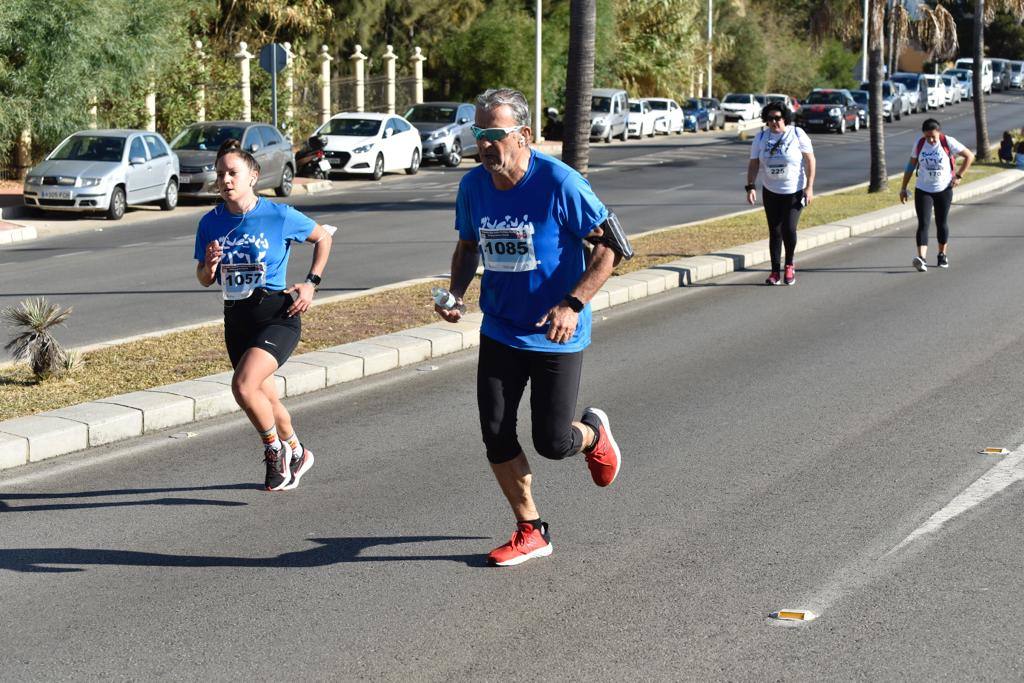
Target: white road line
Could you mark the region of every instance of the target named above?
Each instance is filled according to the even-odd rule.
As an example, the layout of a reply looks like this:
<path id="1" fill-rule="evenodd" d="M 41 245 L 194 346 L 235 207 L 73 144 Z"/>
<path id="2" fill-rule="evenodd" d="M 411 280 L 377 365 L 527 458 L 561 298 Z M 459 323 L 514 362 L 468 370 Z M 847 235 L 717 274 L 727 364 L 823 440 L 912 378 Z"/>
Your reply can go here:
<path id="1" fill-rule="evenodd" d="M 939 531 L 944 524 L 983 502 L 1020 480 L 1024 478 L 1024 447 L 1019 447 L 1016 451 L 1010 453 L 940 510 L 935 513 L 922 525 L 889 551 L 886 556 L 892 555 L 923 536 Z"/>
<path id="2" fill-rule="evenodd" d="M 671 188 L 661 189 L 663 190 L 657 190 L 658 193 L 668 192 L 680 190 L 694 186 L 693 183 L 689 183 Z"/>
<path id="3" fill-rule="evenodd" d="M 123 245 L 117 247 L 123 249 L 126 248 L 130 248 L 148 245 L 152 243 L 147 241 L 148 242 L 135 243 Z"/>
<path id="4" fill-rule="evenodd" d="M 73 252 L 54 256 L 53 258 L 63 258 L 81 255 L 90 253 L 92 252 L 86 251 L 76 251 L 78 252 Z"/>

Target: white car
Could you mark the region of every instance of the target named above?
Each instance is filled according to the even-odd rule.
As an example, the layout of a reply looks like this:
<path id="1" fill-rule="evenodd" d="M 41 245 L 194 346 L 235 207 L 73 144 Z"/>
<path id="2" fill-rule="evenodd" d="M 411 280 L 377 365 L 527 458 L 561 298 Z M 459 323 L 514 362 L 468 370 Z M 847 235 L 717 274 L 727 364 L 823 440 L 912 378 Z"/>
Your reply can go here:
<path id="1" fill-rule="evenodd" d="M 629 136 L 639 138 L 644 136 L 653 137 L 655 133 L 655 124 L 660 115 L 654 112 L 650 104 L 646 100 L 633 99 L 628 100 L 629 107 L 628 120 L 627 124 Z"/>
<path id="2" fill-rule="evenodd" d="M 679 104 L 673 99 L 665 98 L 646 98 L 645 101 L 649 103 L 652 109 L 660 118 L 660 123 L 656 126 L 657 132 L 668 134 L 673 133 L 682 134 L 684 127 L 684 118 L 683 111 Z"/>
<path id="3" fill-rule="evenodd" d="M 369 174 L 375 180 L 379 180 L 385 172 L 402 170 L 411 175 L 419 170 L 422 154 L 420 132 L 401 116 L 391 114 L 350 112 L 337 114 L 317 129 L 313 134 L 325 138 L 324 154 L 333 172 L 352 174 Z"/>
<path id="4" fill-rule="evenodd" d="M 929 108 L 945 108 L 947 101 L 947 92 L 941 76 L 933 74 L 924 74 L 924 79 L 926 80 L 928 92 L 928 104 Z"/>
<path id="5" fill-rule="evenodd" d="M 761 107 L 753 94 L 747 93 L 728 93 L 722 101 L 722 107 L 727 121 L 742 120 L 749 120 L 760 118 Z"/>
<path id="6" fill-rule="evenodd" d="M 953 104 L 960 103 L 964 96 L 962 86 L 959 80 L 955 75 L 947 74 L 940 75 L 946 89 L 947 97 L 947 104 Z"/>

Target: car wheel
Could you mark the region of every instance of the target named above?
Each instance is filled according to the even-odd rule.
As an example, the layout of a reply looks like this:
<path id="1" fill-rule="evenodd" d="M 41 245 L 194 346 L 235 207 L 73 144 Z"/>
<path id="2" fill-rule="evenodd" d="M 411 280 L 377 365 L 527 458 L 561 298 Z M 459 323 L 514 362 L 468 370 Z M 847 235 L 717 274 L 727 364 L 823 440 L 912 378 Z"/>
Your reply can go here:
<path id="1" fill-rule="evenodd" d="M 373 171 L 371 176 L 374 181 L 379 181 L 382 177 L 384 173 L 384 160 L 383 155 L 379 153 L 376 159 Z"/>
<path id="2" fill-rule="evenodd" d="M 125 192 L 123 187 L 117 186 L 112 192 L 109 206 L 105 216 L 111 220 L 119 220 L 124 216 L 126 209 L 126 199 Z"/>
<path id="3" fill-rule="evenodd" d="M 627 142 L 629 137 L 628 132 L 628 127 L 625 127 L 621 135 L 620 140 L 624 142 Z"/>
<path id="4" fill-rule="evenodd" d="M 840 125 L 837 130 L 837 133 L 841 135 L 846 133 L 846 120 L 844 116 L 841 120 Z"/>
<path id="5" fill-rule="evenodd" d="M 417 173 L 419 169 L 420 165 L 420 153 L 419 149 L 414 149 L 410 164 L 411 165 L 404 170 L 407 175 L 413 175 Z"/>
<path id="6" fill-rule="evenodd" d="M 603 141 L 607 144 L 611 144 L 613 140 L 613 137 L 611 132 L 611 128 L 609 127 L 608 133 L 606 135 Z"/>
<path id="7" fill-rule="evenodd" d="M 168 182 L 165 192 L 164 198 L 160 203 L 161 210 L 166 211 L 174 210 L 178 203 L 178 186 L 176 181 L 172 178 Z"/>
<path id="8" fill-rule="evenodd" d="M 280 185 L 274 189 L 277 197 L 286 197 L 291 194 L 293 187 L 294 174 L 290 165 L 286 164 L 283 170 Z"/>
<path id="9" fill-rule="evenodd" d="M 446 167 L 456 167 L 460 165 L 462 158 L 462 148 L 461 143 L 457 138 L 453 144 L 451 149 L 444 162 Z"/>
<path id="10" fill-rule="evenodd" d="M 854 132 L 858 132 L 860 128 L 860 120 L 859 116 L 855 118 L 853 126 L 853 130 Z"/>

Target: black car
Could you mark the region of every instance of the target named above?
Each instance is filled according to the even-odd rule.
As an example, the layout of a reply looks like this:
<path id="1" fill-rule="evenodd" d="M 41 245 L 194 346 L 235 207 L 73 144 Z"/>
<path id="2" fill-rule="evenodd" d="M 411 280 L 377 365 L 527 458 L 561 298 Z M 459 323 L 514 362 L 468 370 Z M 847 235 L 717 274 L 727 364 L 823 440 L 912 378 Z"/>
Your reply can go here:
<path id="1" fill-rule="evenodd" d="M 721 106 L 720 101 L 716 98 L 700 98 L 701 103 L 708 111 L 711 129 L 723 129 L 725 124 L 725 113 Z"/>
<path id="2" fill-rule="evenodd" d="M 797 116 L 797 124 L 808 130 L 821 129 L 844 134 L 849 128 L 855 131 L 860 129 L 860 119 L 858 107 L 849 91 L 845 89 L 814 89 L 802 104 Z"/>

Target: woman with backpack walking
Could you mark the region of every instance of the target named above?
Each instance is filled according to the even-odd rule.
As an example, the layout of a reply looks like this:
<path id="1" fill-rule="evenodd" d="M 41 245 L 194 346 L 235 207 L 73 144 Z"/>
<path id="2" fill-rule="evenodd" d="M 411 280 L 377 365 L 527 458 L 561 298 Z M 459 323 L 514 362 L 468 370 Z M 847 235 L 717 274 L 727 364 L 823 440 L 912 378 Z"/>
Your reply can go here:
<path id="1" fill-rule="evenodd" d="M 953 197 L 953 188 L 959 185 L 964 175 L 974 161 L 974 154 L 956 139 L 941 132 L 941 125 L 936 119 L 930 118 L 922 123 L 923 135 L 915 142 L 911 157 L 906 166 L 900 193 L 900 201 L 905 204 L 909 197 L 907 186 L 915 168 L 917 173 L 914 195 L 914 201 L 918 224 L 916 239 L 918 253 L 911 264 L 920 272 L 927 271 L 926 259 L 931 218 L 933 211 L 935 216 L 938 246 L 937 267 L 948 268 L 949 264 L 947 252 L 949 235 L 948 216 Z M 960 170 L 956 170 L 955 159 L 959 155 L 962 159 Z"/>

